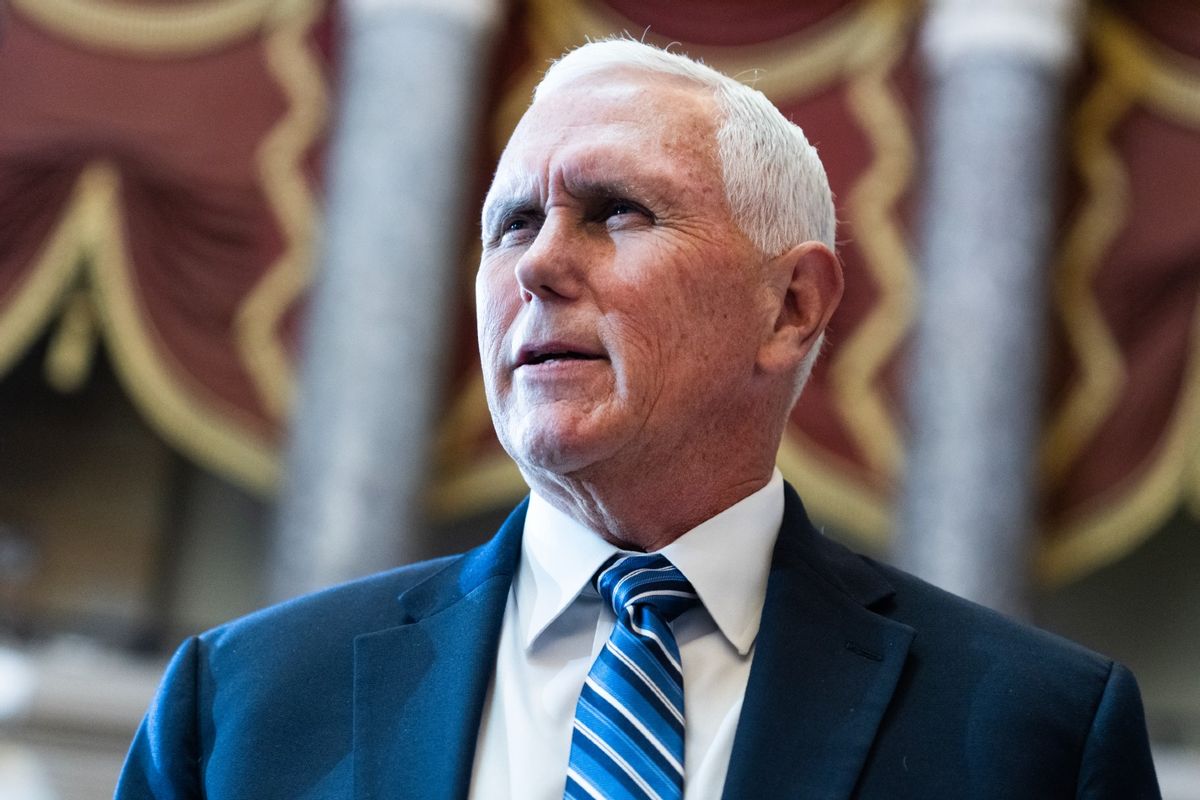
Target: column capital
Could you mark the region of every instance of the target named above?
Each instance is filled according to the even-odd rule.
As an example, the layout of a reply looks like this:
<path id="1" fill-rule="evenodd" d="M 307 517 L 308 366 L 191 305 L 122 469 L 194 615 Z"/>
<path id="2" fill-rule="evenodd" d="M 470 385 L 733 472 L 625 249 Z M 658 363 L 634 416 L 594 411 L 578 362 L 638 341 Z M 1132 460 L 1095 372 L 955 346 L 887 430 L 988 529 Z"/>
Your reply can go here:
<path id="1" fill-rule="evenodd" d="M 928 7 L 921 43 L 929 63 L 937 72 L 952 69 L 963 59 L 984 55 L 1012 56 L 1059 73 L 1073 65 L 1079 54 L 1079 36 L 1085 5 L 1082 0 L 933 0 Z"/>
<path id="2" fill-rule="evenodd" d="M 503 0 L 343 0 L 341 4 L 348 18 L 360 22 L 376 19 L 379 14 L 389 15 L 410 12 L 433 12 L 440 16 L 457 19 L 476 27 L 489 27 L 499 22 L 503 11 Z"/>

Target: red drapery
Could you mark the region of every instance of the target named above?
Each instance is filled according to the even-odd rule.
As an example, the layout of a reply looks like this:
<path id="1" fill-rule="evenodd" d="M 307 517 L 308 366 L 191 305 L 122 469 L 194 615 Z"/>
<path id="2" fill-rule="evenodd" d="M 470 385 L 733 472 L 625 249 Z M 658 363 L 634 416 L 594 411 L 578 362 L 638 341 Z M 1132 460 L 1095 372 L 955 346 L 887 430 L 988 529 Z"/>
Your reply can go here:
<path id="1" fill-rule="evenodd" d="M 283 4 L 254 0 L 166 0 L 112 3 L 93 0 L 8 0 L 0 31 L 0 373 L 7 369 L 45 328 L 61 319 L 50 350 L 49 375 L 62 387 L 82 381 L 95 340 L 102 337 L 131 396 L 164 436 L 194 458 L 255 488 L 270 489 L 278 472 L 276 456 L 290 389 L 297 307 L 307 282 L 316 217 L 312 183 L 327 110 L 326 85 L 331 21 L 321 0 Z"/>
<path id="2" fill-rule="evenodd" d="M 308 281 L 317 216 L 314 197 L 333 41 L 330 12 L 322 0 L 8 0 L 0 11 L 0 374 L 51 326 L 49 375 L 62 387 L 84 379 L 89 348 L 102 337 L 135 401 L 165 436 L 196 459 L 252 487 L 271 489 L 292 379 L 298 313 Z M 1093 4 L 1086 29 L 1086 66 L 1073 86 L 1063 148 L 1066 192 L 1055 255 L 1046 266 L 1054 314 L 1041 462 L 1043 510 L 1038 563 L 1046 580 L 1064 580 L 1118 557 L 1155 529 L 1181 504 L 1200 497 L 1200 373 L 1197 369 L 1200 221 L 1192 200 L 1200 173 L 1200 11 L 1182 0 Z M 726 1 L 531 0 L 517 4 L 497 62 L 503 87 L 483 139 L 491 159 L 498 155 L 546 61 L 587 38 L 620 32 L 679 47 L 729 73 L 749 77 L 808 133 L 826 162 L 838 204 L 848 292 L 832 326 L 829 350 L 795 412 L 779 460 L 784 473 L 801 484 L 815 516 L 876 543 L 885 539 L 904 461 L 904 359 L 920 278 L 910 251 L 921 160 L 922 97 L 914 41 L 923 8 L 911 0 Z M 453 404 L 443 425 L 435 505 L 449 515 L 507 503 L 522 491 L 519 476 L 494 441 L 478 374 L 467 280 L 475 265 L 464 264 Z"/>

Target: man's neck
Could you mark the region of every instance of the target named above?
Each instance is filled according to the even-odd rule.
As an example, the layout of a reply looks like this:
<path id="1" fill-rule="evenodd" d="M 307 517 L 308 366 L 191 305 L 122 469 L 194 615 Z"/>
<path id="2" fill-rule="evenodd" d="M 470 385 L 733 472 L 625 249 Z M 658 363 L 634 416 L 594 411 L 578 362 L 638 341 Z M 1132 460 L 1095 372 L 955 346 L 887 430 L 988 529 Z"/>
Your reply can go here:
<path id="1" fill-rule="evenodd" d="M 692 529 L 765 486 L 772 476 L 774 464 L 768 463 L 727 477 L 722 481 L 714 481 L 711 473 L 705 481 L 682 470 L 659 476 L 643 476 L 631 481 L 625 474 L 610 480 L 594 474 L 581 476 L 543 475 L 526 475 L 527 479 L 547 501 L 608 541 L 624 549 L 649 552 L 661 549 Z"/>

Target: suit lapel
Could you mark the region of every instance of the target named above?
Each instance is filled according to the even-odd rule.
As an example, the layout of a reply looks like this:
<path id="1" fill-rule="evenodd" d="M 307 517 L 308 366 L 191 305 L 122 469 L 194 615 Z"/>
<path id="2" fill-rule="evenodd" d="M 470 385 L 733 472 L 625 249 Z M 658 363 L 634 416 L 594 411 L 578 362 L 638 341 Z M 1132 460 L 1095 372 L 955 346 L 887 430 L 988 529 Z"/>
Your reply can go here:
<path id="1" fill-rule="evenodd" d="M 520 552 L 520 540 L 526 505 L 517 508 L 491 542 L 457 560 L 400 596 L 407 624 L 358 637 L 355 642 L 354 729 L 355 795 L 359 800 L 409 797 L 436 798 L 463 798 L 467 793 L 472 769 L 477 732 L 492 670 L 507 597 Z"/>
<path id="2" fill-rule="evenodd" d="M 796 494 L 788 487 L 784 523 L 775 549 L 758 640 L 723 795 L 728 800 L 774 797 L 816 798 L 838 800 L 850 797 L 901 672 L 914 630 L 869 611 L 869 607 L 885 601 L 893 592 L 881 576 L 858 557 L 822 537 L 812 527 Z"/>
<path id="3" fill-rule="evenodd" d="M 870 611 L 892 594 L 882 577 L 854 555 L 821 537 L 808 521 L 798 497 L 788 488 L 784 521 L 774 554 L 761 627 L 723 794 L 729 800 L 780 796 L 837 800 L 850 797 L 901 672 L 914 630 Z M 525 504 L 520 505 L 489 544 L 462 557 L 400 597 L 407 624 L 358 637 L 355 643 L 355 797 L 361 800 L 401 797 L 462 798 L 468 793 L 476 739 L 510 586 L 519 559 Z"/>

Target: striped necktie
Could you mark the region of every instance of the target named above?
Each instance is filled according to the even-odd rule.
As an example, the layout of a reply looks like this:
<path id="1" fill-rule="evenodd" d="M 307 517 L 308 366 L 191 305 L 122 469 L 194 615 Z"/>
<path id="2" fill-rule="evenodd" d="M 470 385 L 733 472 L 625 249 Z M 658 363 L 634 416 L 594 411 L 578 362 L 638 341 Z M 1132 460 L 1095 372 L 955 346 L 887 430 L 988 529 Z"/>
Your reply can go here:
<path id="1" fill-rule="evenodd" d="M 693 587 L 665 557 L 655 554 L 616 556 L 598 572 L 594 582 L 603 600 L 611 605 L 617 618 L 613 633 L 591 667 L 577 704 L 564 797 L 568 800 L 680 800 L 684 782 L 684 702 L 679 650 L 669 623 L 699 601 Z"/>

